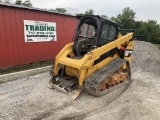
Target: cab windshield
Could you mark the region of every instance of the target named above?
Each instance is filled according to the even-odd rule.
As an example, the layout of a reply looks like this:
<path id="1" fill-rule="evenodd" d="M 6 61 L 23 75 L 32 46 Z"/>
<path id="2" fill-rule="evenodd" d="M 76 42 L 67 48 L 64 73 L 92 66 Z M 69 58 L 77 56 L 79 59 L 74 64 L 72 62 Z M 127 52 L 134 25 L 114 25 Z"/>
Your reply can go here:
<path id="1" fill-rule="evenodd" d="M 95 36 L 96 30 L 95 26 L 85 21 L 85 22 L 80 25 L 78 31 L 77 38 L 78 44 L 77 42 L 78 46 L 78 49 L 80 54 L 82 55 L 88 52 L 88 50 L 89 52 L 91 48 L 95 42 Z"/>
<path id="2" fill-rule="evenodd" d="M 84 23 L 79 27 L 78 34 L 78 40 L 81 40 L 85 38 L 94 38 L 95 34 L 95 27 L 92 25 L 85 23 Z"/>
<path id="3" fill-rule="evenodd" d="M 77 29 L 76 34 L 74 45 L 74 53 L 78 56 L 84 56 L 86 53 L 95 48 L 96 44 L 96 40 L 97 36 L 98 27 L 96 19 L 95 19 L 91 17 L 85 17 L 87 18 L 82 19 L 84 18 L 81 19 Z"/>

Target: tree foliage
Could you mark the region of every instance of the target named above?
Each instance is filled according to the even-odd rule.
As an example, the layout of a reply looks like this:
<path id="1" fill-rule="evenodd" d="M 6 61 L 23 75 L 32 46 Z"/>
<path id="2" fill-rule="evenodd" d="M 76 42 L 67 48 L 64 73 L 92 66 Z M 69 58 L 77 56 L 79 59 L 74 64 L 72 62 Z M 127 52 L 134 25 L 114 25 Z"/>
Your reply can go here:
<path id="1" fill-rule="evenodd" d="M 127 28 L 134 28 L 135 26 L 135 15 L 136 13 L 128 7 L 126 8 L 125 8 L 121 11 L 123 12 L 119 14 L 115 17 L 111 17 L 111 20 L 116 22 L 120 27 L 124 29 Z"/>
<path id="2" fill-rule="evenodd" d="M 94 15 L 94 10 L 92 9 L 88 9 L 83 13 L 77 13 L 76 16 L 91 15 Z"/>
<path id="3" fill-rule="evenodd" d="M 16 0 L 15 4 L 18 5 L 22 5 L 22 0 Z"/>
<path id="4" fill-rule="evenodd" d="M 89 9 L 85 11 L 85 15 L 94 15 L 94 10 L 93 9 Z"/>
<path id="5" fill-rule="evenodd" d="M 86 14 L 83 13 L 77 13 L 76 16 L 82 16 Z"/>
<path id="6" fill-rule="evenodd" d="M 53 9 L 49 9 L 59 13 L 67 13 L 67 9 L 65 8 L 57 8 Z"/>
<path id="7" fill-rule="evenodd" d="M 15 0 L 17 1 L 13 4 L 20 5 L 24 5 L 25 6 L 32 7 L 32 2 L 31 4 L 30 0 L 25 0 L 24 2 L 21 0 Z"/>
<path id="8" fill-rule="evenodd" d="M 144 36 L 145 40 L 149 42 L 156 43 L 160 43 L 160 25 L 158 25 L 157 21 L 153 20 L 149 20 L 146 22 L 142 22 L 138 28 L 137 29 L 137 34 L 142 35 L 140 36 Z"/>
<path id="9" fill-rule="evenodd" d="M 111 20 L 117 23 L 120 28 L 125 29 L 136 29 L 136 35 L 141 36 L 142 39 L 147 41 L 149 42 L 156 43 L 160 43 L 160 25 L 156 22 L 158 21 L 153 20 L 149 20 L 144 22 L 145 21 L 136 21 L 135 18 L 136 13 L 128 7 L 122 10 L 122 13 L 119 14 L 115 17 L 111 17 Z"/>
<path id="10" fill-rule="evenodd" d="M 105 19 L 109 19 L 109 17 L 105 15 L 101 15 L 101 17 Z"/>
<path id="11" fill-rule="evenodd" d="M 25 0 L 22 4 L 22 5 L 30 7 L 32 6 L 32 2 L 31 4 L 30 0 Z"/>

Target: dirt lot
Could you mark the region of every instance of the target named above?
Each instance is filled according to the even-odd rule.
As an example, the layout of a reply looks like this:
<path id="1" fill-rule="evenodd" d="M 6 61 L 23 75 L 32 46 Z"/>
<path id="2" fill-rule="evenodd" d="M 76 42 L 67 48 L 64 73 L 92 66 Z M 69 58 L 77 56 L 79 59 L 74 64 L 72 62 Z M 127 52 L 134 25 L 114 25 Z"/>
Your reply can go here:
<path id="1" fill-rule="evenodd" d="M 160 116 L 160 50 L 150 43 L 136 41 L 135 44 L 135 50 L 133 55 L 132 72 L 132 81 L 130 85 L 121 88 L 100 98 L 97 98 L 84 92 L 82 94 L 77 100 L 73 101 L 66 95 L 55 90 L 49 89 L 46 87 L 47 83 L 50 78 L 49 73 L 45 73 L 34 76 L 16 80 L 16 81 L 6 83 L 0 85 L 0 120 L 26 120 L 30 119 L 34 120 L 38 120 L 42 119 L 47 120 L 106 120 L 159 120 Z"/>

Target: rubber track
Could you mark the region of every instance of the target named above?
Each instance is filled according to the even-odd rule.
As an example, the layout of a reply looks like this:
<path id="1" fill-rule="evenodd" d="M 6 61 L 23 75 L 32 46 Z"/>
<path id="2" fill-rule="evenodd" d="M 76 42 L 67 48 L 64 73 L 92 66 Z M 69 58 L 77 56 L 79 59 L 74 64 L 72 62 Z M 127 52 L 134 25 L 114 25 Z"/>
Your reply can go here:
<path id="1" fill-rule="evenodd" d="M 119 58 L 117 58 L 111 62 L 107 65 L 101 69 L 92 74 L 91 76 L 86 79 L 84 87 L 85 87 L 85 89 L 88 93 L 98 97 L 102 96 L 110 92 L 115 89 L 119 88 L 124 82 L 122 83 L 117 84 L 119 85 L 115 85 L 115 86 L 105 90 L 102 92 L 98 92 L 98 87 L 103 80 L 104 80 L 119 69 L 122 65 L 126 63 L 127 67 L 128 76 L 128 80 L 130 80 L 131 75 L 129 62 L 127 60 Z"/>

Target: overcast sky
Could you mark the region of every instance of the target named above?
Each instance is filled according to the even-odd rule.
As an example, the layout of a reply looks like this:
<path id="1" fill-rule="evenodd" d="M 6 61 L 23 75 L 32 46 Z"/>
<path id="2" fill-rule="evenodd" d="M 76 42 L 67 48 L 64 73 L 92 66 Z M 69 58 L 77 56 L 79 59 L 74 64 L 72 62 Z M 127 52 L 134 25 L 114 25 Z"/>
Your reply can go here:
<path id="1" fill-rule="evenodd" d="M 111 16 L 115 16 L 120 13 L 121 13 L 123 8 L 128 7 L 129 7 L 134 11 L 136 12 L 136 20 L 146 20 L 150 19 L 157 20 L 159 24 L 160 22 L 160 0 L 31 0 L 31 4 L 32 3 L 34 7 L 43 8 L 53 8 L 53 9 L 58 7 L 69 8 L 69 10 L 73 10 L 70 8 L 73 8 L 74 12 L 83 12 L 87 10 L 88 9 L 93 9 L 95 10 L 95 14 L 100 15 L 105 15 L 111 17 Z"/>

